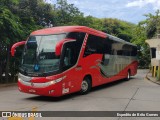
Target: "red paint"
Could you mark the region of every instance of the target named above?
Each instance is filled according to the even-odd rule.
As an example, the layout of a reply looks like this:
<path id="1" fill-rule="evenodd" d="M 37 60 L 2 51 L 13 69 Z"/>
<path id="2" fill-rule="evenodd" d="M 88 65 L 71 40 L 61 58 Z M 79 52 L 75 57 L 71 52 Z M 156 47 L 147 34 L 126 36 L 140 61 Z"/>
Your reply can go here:
<path id="1" fill-rule="evenodd" d="M 56 34 L 68 32 L 74 32 L 72 31 L 77 32 L 85 32 L 90 34 L 97 35 L 104 38 L 106 37 L 106 34 L 103 32 L 90 28 L 89 28 L 85 26 L 61 26 L 63 27 L 59 27 L 49 28 L 43 29 L 32 32 L 31 35 L 41 35 Z"/>

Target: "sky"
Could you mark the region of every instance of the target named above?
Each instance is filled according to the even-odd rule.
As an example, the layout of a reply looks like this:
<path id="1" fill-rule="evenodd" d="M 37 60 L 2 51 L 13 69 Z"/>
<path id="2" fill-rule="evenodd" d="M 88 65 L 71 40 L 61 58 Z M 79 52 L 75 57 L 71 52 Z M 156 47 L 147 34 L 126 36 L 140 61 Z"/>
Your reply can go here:
<path id="1" fill-rule="evenodd" d="M 150 13 L 155 14 L 156 9 L 160 9 L 160 0 L 67 0 L 69 4 L 74 4 L 80 11 L 84 13 L 85 17 L 86 16 L 90 15 L 99 18 L 115 18 L 133 23 L 137 24 L 139 22 L 143 20 L 145 20 L 146 17 L 143 15 Z M 50 3 L 56 3 L 56 0 L 46 0 Z"/>

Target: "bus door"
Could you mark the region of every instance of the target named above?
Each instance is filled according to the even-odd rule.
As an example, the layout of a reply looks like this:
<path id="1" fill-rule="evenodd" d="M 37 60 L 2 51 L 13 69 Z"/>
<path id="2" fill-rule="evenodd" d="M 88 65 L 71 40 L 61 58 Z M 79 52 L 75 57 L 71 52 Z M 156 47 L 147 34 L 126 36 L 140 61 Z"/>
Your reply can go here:
<path id="1" fill-rule="evenodd" d="M 62 72 L 63 70 L 66 77 L 66 78 L 65 82 L 62 85 L 63 88 L 62 89 L 63 94 L 67 93 L 68 92 L 76 91 L 78 88 L 78 84 L 79 86 L 78 82 L 80 81 L 80 77 L 82 73 L 81 70 L 82 72 L 82 67 L 77 65 L 79 54 L 79 50 L 77 50 L 78 48 L 76 44 L 78 43 L 75 41 L 70 41 L 66 43 L 65 43 L 63 47 L 62 57 L 61 62 L 61 64 Z"/>

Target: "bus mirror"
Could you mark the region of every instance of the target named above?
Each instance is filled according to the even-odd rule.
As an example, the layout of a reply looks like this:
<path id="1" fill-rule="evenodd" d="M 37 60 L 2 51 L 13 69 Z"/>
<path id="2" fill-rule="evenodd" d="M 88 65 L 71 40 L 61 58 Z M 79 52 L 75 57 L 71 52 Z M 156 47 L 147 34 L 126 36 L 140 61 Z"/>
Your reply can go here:
<path id="1" fill-rule="evenodd" d="M 57 43 L 55 47 L 55 55 L 58 56 L 61 54 L 61 48 L 62 50 L 63 41 L 62 43 L 61 41 Z"/>
<path id="2" fill-rule="evenodd" d="M 14 56 L 15 54 L 16 48 L 20 46 L 25 44 L 27 42 L 25 41 L 20 41 L 22 42 L 18 42 L 12 45 L 11 50 L 11 55 Z"/>
<path id="3" fill-rule="evenodd" d="M 70 38 L 66 38 L 68 39 L 64 39 L 60 41 L 56 44 L 55 51 L 55 55 L 57 56 L 61 55 L 62 50 L 63 46 L 66 42 L 75 41 L 77 40 Z"/>

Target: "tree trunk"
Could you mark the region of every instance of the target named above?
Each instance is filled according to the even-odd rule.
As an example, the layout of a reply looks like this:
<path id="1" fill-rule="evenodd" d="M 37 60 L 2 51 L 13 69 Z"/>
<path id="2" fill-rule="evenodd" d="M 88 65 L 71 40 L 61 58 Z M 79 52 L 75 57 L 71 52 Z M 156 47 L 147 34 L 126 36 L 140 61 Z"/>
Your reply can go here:
<path id="1" fill-rule="evenodd" d="M 10 45 L 7 45 L 7 54 L 6 58 L 7 56 L 6 60 L 5 73 L 5 83 L 8 83 L 9 81 L 9 72 L 10 58 Z"/>
<path id="2" fill-rule="evenodd" d="M 2 46 L 3 46 L 0 42 L 0 84 L 2 81 L 2 73 L 3 69 L 2 71 L 3 67 L 2 64 L 3 66 L 3 61 L 2 57 L 3 59 L 2 53 L 3 55 Z"/>
<path id="3" fill-rule="evenodd" d="M 2 65 L 0 60 L 0 84 L 2 81 Z"/>

